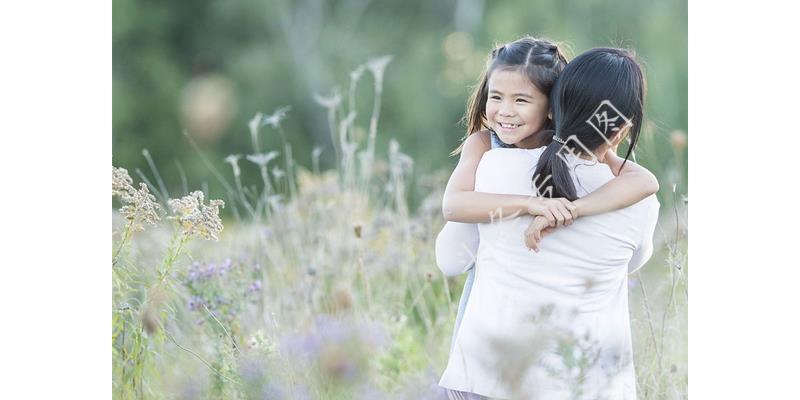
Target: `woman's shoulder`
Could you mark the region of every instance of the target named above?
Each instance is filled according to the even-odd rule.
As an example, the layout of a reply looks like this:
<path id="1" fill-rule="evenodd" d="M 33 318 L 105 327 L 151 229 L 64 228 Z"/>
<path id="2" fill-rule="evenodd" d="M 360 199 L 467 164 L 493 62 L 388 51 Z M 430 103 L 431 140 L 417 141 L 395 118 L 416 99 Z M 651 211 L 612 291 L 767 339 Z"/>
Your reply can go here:
<path id="1" fill-rule="evenodd" d="M 536 163 L 543 150 L 537 149 L 509 148 L 495 147 L 485 152 L 481 160 L 481 164 L 488 166 L 496 166 L 502 169 L 527 167 L 525 169 Z"/>

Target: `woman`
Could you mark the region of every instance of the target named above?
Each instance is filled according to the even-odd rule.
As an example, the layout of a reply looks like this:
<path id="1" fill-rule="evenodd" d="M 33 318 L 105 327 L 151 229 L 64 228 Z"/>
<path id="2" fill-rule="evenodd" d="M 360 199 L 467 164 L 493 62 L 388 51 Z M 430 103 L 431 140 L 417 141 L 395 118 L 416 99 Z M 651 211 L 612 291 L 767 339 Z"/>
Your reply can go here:
<path id="1" fill-rule="evenodd" d="M 635 388 L 627 300 L 627 273 L 638 268 L 649 258 L 653 233 L 658 213 L 658 202 L 652 196 L 632 206 L 600 215 L 583 217 L 551 233 L 543 242 L 540 252 L 530 252 L 525 243 L 525 232 L 531 221 L 530 216 L 479 224 L 480 245 L 477 251 L 475 282 L 440 385 L 464 396 L 502 398 L 590 398 L 635 399 Z M 484 154 L 476 173 L 475 188 L 477 192 L 518 195 L 560 197 L 573 201 L 594 191 L 614 177 L 608 165 L 600 162 L 628 135 L 630 143 L 626 161 L 636 144 L 643 118 L 644 78 L 641 69 L 631 54 L 624 50 L 601 48 L 591 50 L 575 58 L 564 70 L 553 88 L 551 99 L 555 134 L 550 145 L 536 149 L 494 149 Z"/>

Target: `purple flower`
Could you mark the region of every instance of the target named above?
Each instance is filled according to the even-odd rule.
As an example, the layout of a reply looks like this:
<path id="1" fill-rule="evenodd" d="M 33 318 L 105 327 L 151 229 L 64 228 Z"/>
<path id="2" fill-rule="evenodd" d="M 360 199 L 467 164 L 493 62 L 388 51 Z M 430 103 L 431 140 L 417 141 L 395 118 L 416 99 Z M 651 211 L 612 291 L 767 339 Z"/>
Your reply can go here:
<path id="1" fill-rule="evenodd" d="M 213 278 L 216 273 L 217 269 L 215 264 L 209 264 L 205 271 L 204 270 L 203 277 L 204 279 L 208 279 Z"/>
<path id="2" fill-rule="evenodd" d="M 189 299 L 188 303 L 188 307 L 191 311 L 195 311 L 201 308 L 201 305 L 205 303 L 203 299 L 201 297 L 197 296 L 193 296 Z"/>
<path id="3" fill-rule="evenodd" d="M 329 315 L 323 314 L 317 316 L 315 320 L 315 327 L 318 334 L 326 341 L 337 343 L 343 343 L 352 337 L 352 331 L 349 326 L 342 321 L 334 318 Z"/>

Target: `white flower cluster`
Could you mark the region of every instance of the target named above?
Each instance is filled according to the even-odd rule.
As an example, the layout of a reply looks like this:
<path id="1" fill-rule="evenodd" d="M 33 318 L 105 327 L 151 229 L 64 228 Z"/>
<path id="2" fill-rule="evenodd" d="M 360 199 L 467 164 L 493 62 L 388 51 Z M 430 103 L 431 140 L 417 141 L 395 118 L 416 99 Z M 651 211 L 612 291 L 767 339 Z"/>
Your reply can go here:
<path id="1" fill-rule="evenodd" d="M 200 191 L 195 191 L 190 194 L 180 199 L 169 199 L 168 204 L 175 216 L 169 217 L 178 221 L 184 235 L 188 237 L 195 236 L 199 236 L 207 240 L 218 240 L 218 234 L 223 230 L 223 225 L 219 215 L 219 207 L 224 207 L 224 202 L 221 200 L 210 200 L 209 206 L 204 204 L 204 194 Z"/>
<path id="2" fill-rule="evenodd" d="M 157 213 L 161 208 L 156 199 L 150 192 L 146 184 L 140 182 L 138 191 L 133 185 L 133 181 L 126 169 L 122 168 L 117 168 L 112 166 L 112 196 L 118 196 L 124 205 L 120 209 L 120 213 L 130 222 L 132 231 L 140 231 L 144 229 L 143 223 L 154 225 L 161 220 Z"/>

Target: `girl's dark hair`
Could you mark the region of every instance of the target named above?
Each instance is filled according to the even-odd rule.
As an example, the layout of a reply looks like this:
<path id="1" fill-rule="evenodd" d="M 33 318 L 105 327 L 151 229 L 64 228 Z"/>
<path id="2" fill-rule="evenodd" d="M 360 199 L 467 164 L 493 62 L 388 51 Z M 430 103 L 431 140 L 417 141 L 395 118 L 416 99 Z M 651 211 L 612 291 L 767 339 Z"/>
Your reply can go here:
<path id="1" fill-rule="evenodd" d="M 629 158 L 638 140 L 644 116 L 644 101 L 646 86 L 644 75 L 633 53 L 623 49 L 609 48 L 595 48 L 575 57 L 562 72 L 552 91 L 550 99 L 555 140 L 546 147 L 539 160 L 532 180 L 539 194 L 551 197 L 564 197 L 571 201 L 577 198 L 576 192 L 565 157 L 565 153 L 582 154 L 593 151 L 608 141 L 621 129 L 628 125 L 629 146 L 623 165 Z M 625 117 L 631 123 L 626 124 Z"/>
<path id="2" fill-rule="evenodd" d="M 465 140 L 470 134 L 480 131 L 485 127 L 484 122 L 486 118 L 486 104 L 488 97 L 488 81 L 492 73 L 498 69 L 518 69 L 524 73 L 542 94 L 549 97 L 551 90 L 559 75 L 567 64 L 567 59 L 556 44 L 547 40 L 527 36 L 495 48 L 491 52 L 484 71 L 468 102 L 466 113 L 462 120 L 466 126 Z M 463 142 L 452 154 L 459 154 L 463 146 Z M 544 129 L 551 129 L 549 125 Z"/>

